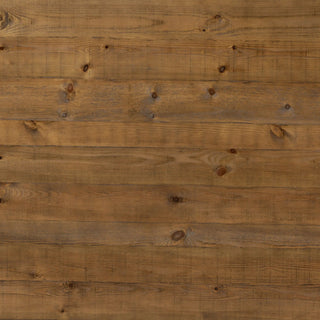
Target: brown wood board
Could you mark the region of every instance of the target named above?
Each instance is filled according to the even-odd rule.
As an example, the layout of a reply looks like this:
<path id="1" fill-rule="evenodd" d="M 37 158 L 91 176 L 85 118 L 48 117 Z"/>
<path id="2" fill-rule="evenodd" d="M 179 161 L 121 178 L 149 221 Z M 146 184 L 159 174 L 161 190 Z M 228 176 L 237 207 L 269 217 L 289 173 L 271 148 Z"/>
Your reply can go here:
<path id="1" fill-rule="evenodd" d="M 0 320 L 318 320 L 320 316 L 320 69 L 320 2 L 312 0 L 203 0 L 73 0 L 1 0 L 0 5 Z"/>

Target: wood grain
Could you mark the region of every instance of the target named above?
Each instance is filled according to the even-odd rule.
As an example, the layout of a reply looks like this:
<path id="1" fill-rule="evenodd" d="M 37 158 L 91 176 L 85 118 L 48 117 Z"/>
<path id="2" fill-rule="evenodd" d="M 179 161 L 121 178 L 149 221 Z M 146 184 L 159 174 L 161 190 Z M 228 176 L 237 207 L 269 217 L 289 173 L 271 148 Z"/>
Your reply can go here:
<path id="1" fill-rule="evenodd" d="M 0 223 L 0 236 L 1 242 L 24 242 L 39 243 L 105 245 L 116 246 L 122 245 L 135 246 L 154 246 L 213 247 L 223 245 L 256 247 L 319 248 L 320 233 L 320 226 L 255 225 L 247 225 L 213 224 L 209 223 L 203 224 L 195 224 L 133 223 L 73 222 L 64 222 L 48 221 L 44 222 L 32 221 L 10 221 Z"/>
<path id="2" fill-rule="evenodd" d="M 69 121 L 91 121 L 148 122 L 148 121 L 177 124 L 182 123 L 236 122 L 270 124 L 319 124 L 320 112 L 318 106 L 320 102 L 319 94 L 320 86 L 315 84 L 293 84 L 215 81 L 115 81 L 93 80 L 51 79 L 30 79 L 26 81 L 18 78 L 1 80 L 0 85 L 1 90 L 0 101 L 0 120 Z M 151 98 L 156 91 L 157 99 Z"/>
<path id="3" fill-rule="evenodd" d="M 126 283 L 168 283 L 202 285 L 210 284 L 213 288 L 236 285 L 267 286 L 285 285 L 292 286 L 309 286 L 319 284 L 320 278 L 320 258 L 318 248 L 268 248 L 227 246 L 221 246 L 202 248 L 176 246 L 172 247 L 130 246 L 116 246 L 104 245 L 94 246 L 69 244 L 36 244 L 12 242 L 0 245 L 0 280 L 58 281 Z"/>
<path id="4" fill-rule="evenodd" d="M 3 320 L 15 314 L 11 309 L 15 306 L 21 310 L 27 310 L 27 315 L 38 318 L 45 314 L 50 317 L 61 317 L 61 313 L 75 317 L 81 313 L 90 317 L 97 315 L 94 309 L 99 308 L 98 316 L 109 314 L 119 314 L 131 312 L 145 312 L 152 306 L 154 313 L 165 315 L 165 313 L 179 313 L 183 310 L 182 314 L 186 312 L 197 312 L 199 303 L 199 296 L 201 292 L 201 304 L 203 312 L 219 314 L 224 312 L 225 308 L 233 314 L 240 308 L 245 307 L 244 315 L 249 315 L 259 310 L 267 314 L 272 313 L 272 309 L 284 306 L 283 310 L 280 314 L 286 317 L 293 315 L 298 316 L 301 306 L 306 309 L 305 315 L 314 320 L 319 315 L 318 286 L 306 287 L 251 287 L 241 286 L 237 287 L 223 288 L 217 292 L 209 286 L 176 285 L 166 284 L 151 284 L 147 285 L 139 284 L 96 283 L 52 282 L 3 282 L 0 293 L 5 296 L 4 301 L 6 306 L 1 316 Z M 39 298 L 43 301 L 42 306 L 36 308 Z M 270 303 L 264 303 L 267 298 Z"/>
<path id="5" fill-rule="evenodd" d="M 48 183 L 42 184 L 20 183 L 1 183 L 0 188 L 1 209 L 0 214 L 1 221 L 21 220 L 28 221 L 93 221 L 116 222 L 189 223 L 256 224 L 295 225 L 320 225 L 318 206 L 320 199 L 320 191 L 317 187 L 312 189 L 299 188 L 246 188 L 198 186 L 164 185 L 99 185 Z"/>
<path id="6" fill-rule="evenodd" d="M 31 78 L 51 78 L 121 80 L 163 80 L 182 81 L 201 80 L 273 82 L 296 83 L 319 83 L 319 64 L 320 50 L 318 42 L 309 42 L 307 48 L 301 51 L 306 42 L 270 41 L 255 40 L 237 43 L 238 51 L 233 49 L 234 41 L 220 41 L 204 39 L 190 41 L 178 38 L 168 39 L 147 39 L 137 40 L 133 38 L 118 39 L 102 38 L 66 38 L 56 37 L 32 38 L 26 37 L 12 38 L 8 37 L 1 45 L 0 56 L 0 79 Z"/>
<path id="7" fill-rule="evenodd" d="M 319 71 L 320 63 L 320 4 L 314 0 L 216 0 L 212 1 L 184 0 L 94 0 L 84 1 L 2 0 L 0 4 L 0 320 L 294 320 L 318 320 L 320 316 L 319 290 L 320 286 L 320 119 Z"/>
<path id="8" fill-rule="evenodd" d="M 0 180 L 8 182 L 35 183 L 74 183 L 97 184 L 121 184 L 198 185 L 234 187 L 306 187 L 310 188 L 319 186 L 319 169 L 320 153 L 316 151 L 242 150 L 236 153 L 228 151 L 214 151 L 202 149 L 193 149 L 129 148 L 97 148 L 83 147 L 79 148 L 57 147 L 7 147 L 0 147 Z"/>
<path id="9" fill-rule="evenodd" d="M 2 0 L 2 14 L 6 17 L 2 23 L 2 31 L 5 36 L 14 38 L 24 36 L 53 36 L 76 37 L 82 34 L 88 37 L 101 37 L 107 34 L 141 36 L 160 34 L 164 37 L 178 35 L 182 37 L 200 35 L 204 38 L 231 39 L 242 40 L 255 39 L 309 40 L 318 39 L 317 32 L 320 28 L 319 19 L 320 12 L 317 3 L 311 0 L 307 0 L 302 3 L 294 0 L 285 0 L 278 3 L 263 1 L 240 1 L 234 0 L 207 2 L 200 3 L 194 0 L 182 0 L 176 3 L 166 0 L 160 3 L 154 0 L 146 2 L 142 1 L 136 2 L 110 0 L 106 2 L 101 0 L 91 0 L 89 4 L 80 0 L 69 2 L 58 0 L 51 4 L 38 0 L 17 0 L 13 2 L 9 0 Z"/>
<path id="10" fill-rule="evenodd" d="M 313 150 L 320 146 L 320 125 L 291 125 L 234 123 L 192 123 L 164 124 L 160 122 L 145 123 L 99 122 L 85 122 L 39 121 L 29 120 L 25 121 L 9 120 L 0 120 L 0 144 L 34 146 L 73 146 L 110 147 L 167 147 L 233 149 L 274 149 Z"/>

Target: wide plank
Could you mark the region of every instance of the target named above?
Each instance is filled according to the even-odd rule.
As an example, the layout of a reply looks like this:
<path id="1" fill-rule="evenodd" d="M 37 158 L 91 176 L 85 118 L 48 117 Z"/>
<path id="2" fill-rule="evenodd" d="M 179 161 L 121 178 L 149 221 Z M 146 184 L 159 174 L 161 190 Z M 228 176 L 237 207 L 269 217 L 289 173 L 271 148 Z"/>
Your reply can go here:
<path id="1" fill-rule="evenodd" d="M 320 124 L 320 111 L 318 107 L 320 103 L 320 86 L 316 84 L 298 84 L 218 81 L 119 81 L 56 79 L 30 79 L 26 82 L 22 79 L 6 79 L 0 81 L 0 120 L 18 120 L 51 121 L 63 120 L 74 121 L 94 121 L 145 122 L 149 121 L 167 123 L 194 122 L 198 123 L 219 122 L 237 122 L 299 124 Z"/>
<path id="2" fill-rule="evenodd" d="M 222 224 L 207 223 L 203 224 L 195 223 L 186 224 L 178 223 L 117 223 L 73 221 L 64 222 L 58 221 L 18 221 L 3 221 L 0 225 L 0 239 L 2 243 L 19 242 L 66 244 L 78 244 L 120 246 L 118 245 L 139 246 L 153 246 L 212 247 L 226 245 L 240 247 L 246 246 L 253 247 L 316 248 L 320 247 L 320 226 L 272 225 Z"/>
<path id="3" fill-rule="evenodd" d="M 0 289 L 1 298 L 0 305 L 2 310 L 0 319 L 49 319 L 65 317 L 78 318 L 81 314 L 81 320 L 85 317 L 104 318 L 111 314 L 138 313 L 138 319 L 142 319 L 139 314 L 147 313 L 151 311 L 164 319 L 167 313 L 175 313 L 178 319 L 188 312 L 204 314 L 204 319 L 210 319 L 218 317 L 222 313 L 222 319 L 232 319 L 241 310 L 241 319 L 256 319 L 290 319 L 291 316 L 295 319 L 318 319 L 320 314 L 319 285 L 309 286 L 251 286 L 241 285 L 215 289 L 209 285 L 198 286 L 194 285 L 123 283 L 80 282 L 42 281 L 2 281 Z M 195 319 L 201 319 L 199 314 Z M 262 317 L 256 316 L 259 313 Z"/>
<path id="4" fill-rule="evenodd" d="M 119 246 L 102 246 L 84 245 L 19 243 L 15 242 L 7 243 L 0 243 L 0 280 L 65 281 L 83 281 L 123 283 L 159 283 L 209 285 L 213 288 L 244 284 L 249 285 L 279 286 L 284 285 L 320 285 L 320 257 L 318 248 L 264 248 L 225 246 L 219 246 L 208 248 L 183 247 Z"/>
<path id="5" fill-rule="evenodd" d="M 81 147 L 85 146 L 96 147 L 165 147 L 230 149 L 266 149 L 297 150 L 320 149 L 320 125 L 290 125 L 268 124 L 234 123 L 163 123 L 158 121 L 146 122 L 112 122 L 68 121 L 0 120 L 0 145 L 21 146 L 72 146 Z"/>
<path id="6" fill-rule="evenodd" d="M 320 173 L 319 169 L 320 153 L 316 151 L 246 150 L 229 150 L 223 151 L 202 149 L 144 148 L 100 148 L 80 147 L 76 148 L 62 147 L 20 147 L 0 146 L 0 181 L 7 182 L 36 183 L 75 183 L 98 184 L 140 184 L 179 185 L 184 184 L 235 187 L 319 187 Z"/>
<path id="7" fill-rule="evenodd" d="M 159 186 L 151 185 L 101 185 L 46 183 L 41 184 L 21 183 L 0 183 L 0 217 L 1 221 L 19 220 L 38 221 L 54 220 L 59 221 L 89 221 L 122 222 L 203 223 L 230 223 L 311 225 L 320 225 L 320 219 L 318 209 L 320 205 L 320 188 L 307 189 L 287 188 L 239 188 L 225 187 L 166 185 Z"/>
<path id="8" fill-rule="evenodd" d="M 0 38 L 0 80 L 18 78 L 51 78 L 121 80 L 202 80 L 211 81 L 215 80 L 299 83 L 318 83 L 320 79 L 318 71 L 320 66 L 320 50 L 319 41 L 301 42 L 261 40 L 244 41 L 237 43 L 237 50 L 233 49 L 235 41 L 227 40 L 223 41 L 203 39 L 197 40 L 187 40 L 178 38 L 159 40 L 155 38 L 139 40 L 132 38 L 118 39 L 111 36 L 103 38 L 81 38 L 53 37 L 35 38 L 30 37 L 14 38 Z"/>
<path id="9" fill-rule="evenodd" d="M 50 4 L 40 0 L 3 0 L 1 4 L 1 34 L 6 37 L 36 36 L 47 37 L 57 36 L 74 37 L 84 34 L 89 37 L 101 37 L 107 34 L 139 37 L 161 34 L 163 38 L 172 36 L 183 37 L 199 35 L 205 38 L 230 39 L 240 39 L 244 40 L 253 39 L 310 40 L 318 39 L 318 35 L 320 27 L 319 19 L 320 11 L 317 2 L 310 0 L 301 2 L 293 0 L 284 0 L 280 2 L 268 1 L 256 1 L 218 0 L 200 3 L 195 0 L 181 0 L 175 2 L 164 0 L 160 3 L 155 0 L 133 2 L 112 0 L 107 1 L 99 0 L 92 0 L 88 3 L 80 0 L 76 0 L 72 2 L 57 0 Z"/>

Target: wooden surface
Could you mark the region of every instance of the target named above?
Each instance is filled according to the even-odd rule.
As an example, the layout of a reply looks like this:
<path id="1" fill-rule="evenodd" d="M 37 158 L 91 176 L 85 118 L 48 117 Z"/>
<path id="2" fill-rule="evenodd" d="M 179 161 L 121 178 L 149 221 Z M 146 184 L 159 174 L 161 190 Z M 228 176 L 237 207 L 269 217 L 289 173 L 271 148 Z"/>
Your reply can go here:
<path id="1" fill-rule="evenodd" d="M 1 0 L 0 5 L 0 320 L 319 320 L 320 314 L 320 0 L 274 0 L 73 0 Z"/>

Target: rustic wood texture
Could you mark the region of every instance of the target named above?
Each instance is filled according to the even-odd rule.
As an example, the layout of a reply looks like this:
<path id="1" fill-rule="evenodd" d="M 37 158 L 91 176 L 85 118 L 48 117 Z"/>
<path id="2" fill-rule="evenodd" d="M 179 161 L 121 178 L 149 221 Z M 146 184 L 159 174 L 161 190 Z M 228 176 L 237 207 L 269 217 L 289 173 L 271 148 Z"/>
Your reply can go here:
<path id="1" fill-rule="evenodd" d="M 221 122 L 267 124 L 320 124 L 319 97 L 320 85 L 316 84 L 270 83 L 214 81 L 117 81 L 91 80 L 53 79 L 30 79 L 26 80 L 17 79 L 0 80 L 1 93 L 0 100 L 0 120 L 67 121 L 97 121 L 134 123 L 139 122 L 150 122 L 174 124 L 187 123 L 210 123 Z M 152 92 L 157 92 L 157 99 L 152 98 Z"/>
<path id="2" fill-rule="evenodd" d="M 1 0 L 0 5 L 0 320 L 313 320 L 320 319 L 320 2 L 313 0 L 203 0 L 87 0 Z"/>

